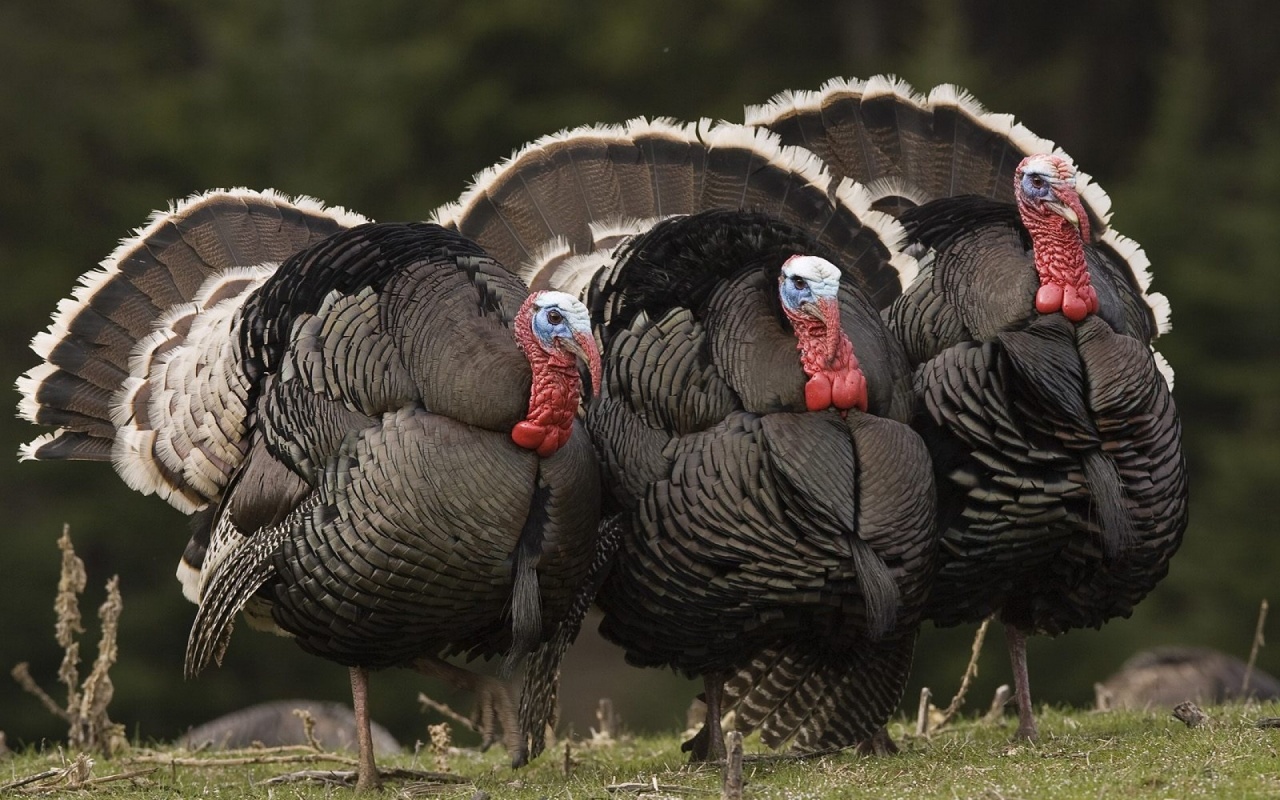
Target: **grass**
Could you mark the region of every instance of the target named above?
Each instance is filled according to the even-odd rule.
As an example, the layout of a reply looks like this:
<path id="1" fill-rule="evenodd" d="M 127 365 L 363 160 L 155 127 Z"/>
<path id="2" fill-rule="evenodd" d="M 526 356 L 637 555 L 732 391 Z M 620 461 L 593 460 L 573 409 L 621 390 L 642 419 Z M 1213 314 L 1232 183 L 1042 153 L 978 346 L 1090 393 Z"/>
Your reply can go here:
<path id="1" fill-rule="evenodd" d="M 1258 718 L 1280 716 L 1280 703 L 1208 708 L 1213 723 L 1193 730 L 1166 713 L 1118 712 L 1097 713 L 1046 708 L 1040 715 L 1041 741 L 1035 745 L 1011 744 L 1012 720 L 993 725 L 965 718 L 926 738 L 909 737 L 905 721 L 890 726 L 903 751 L 896 756 L 875 758 L 844 752 L 800 760 L 774 757 L 749 738 L 745 770 L 745 798 L 874 798 L 881 800 L 896 798 L 1037 798 L 1280 798 L 1280 729 L 1256 727 Z M 527 768 L 511 771 L 501 753 L 452 750 L 442 757 L 429 751 L 381 760 L 379 766 L 434 770 L 446 765 L 449 773 L 469 780 L 467 784 L 431 785 L 409 779 L 387 779 L 382 797 L 472 798 L 482 791 L 495 800 L 546 798 L 709 798 L 721 795 L 721 767 L 685 765 L 677 737 L 637 737 L 604 744 L 570 741 L 571 766 L 566 776 L 563 740 Z M 51 778 L 4 790 L 4 783 L 67 766 L 62 753 L 21 752 L 0 763 L 0 795 L 66 795 L 133 798 L 216 797 L 342 798 L 353 794 L 349 789 L 305 784 L 262 785 L 262 780 L 294 770 L 343 768 L 332 760 L 302 764 L 298 756 L 316 757 L 294 749 L 284 762 L 218 764 L 219 754 L 202 755 L 200 765 L 155 763 L 156 752 L 133 749 L 115 758 L 98 761 L 76 789 L 73 777 Z M 151 771 L 125 778 L 104 780 L 142 770 Z"/>

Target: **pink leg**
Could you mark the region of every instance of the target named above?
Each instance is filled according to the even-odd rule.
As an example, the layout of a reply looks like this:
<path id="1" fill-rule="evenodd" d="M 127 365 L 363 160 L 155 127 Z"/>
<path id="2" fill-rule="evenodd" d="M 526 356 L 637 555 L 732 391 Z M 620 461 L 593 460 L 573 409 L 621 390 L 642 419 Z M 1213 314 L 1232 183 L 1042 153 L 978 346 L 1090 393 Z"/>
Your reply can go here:
<path id="1" fill-rule="evenodd" d="M 1018 739 L 1034 741 L 1039 737 L 1031 703 L 1026 654 L 1026 638 L 1024 633 L 1014 625 L 1006 623 L 1005 629 L 1015 683 L 1015 692 L 1019 716 L 1019 726 L 1015 735 Z"/>
<path id="2" fill-rule="evenodd" d="M 367 672 L 364 668 L 352 667 L 350 673 L 354 714 L 356 718 L 356 732 L 359 754 L 356 790 L 372 790 L 380 788 L 380 779 L 374 759 L 368 704 Z"/>

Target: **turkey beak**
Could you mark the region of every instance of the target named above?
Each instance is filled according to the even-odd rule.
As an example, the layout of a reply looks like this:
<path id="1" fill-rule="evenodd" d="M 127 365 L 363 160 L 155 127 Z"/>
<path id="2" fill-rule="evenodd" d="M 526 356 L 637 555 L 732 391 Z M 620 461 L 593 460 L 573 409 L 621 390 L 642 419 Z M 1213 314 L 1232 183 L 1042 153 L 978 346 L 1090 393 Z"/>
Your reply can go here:
<path id="1" fill-rule="evenodd" d="M 803 313 L 823 323 L 828 327 L 832 327 L 833 321 L 839 321 L 839 307 L 835 298 L 823 296 L 815 301 L 803 303 L 800 308 Z"/>
<path id="2" fill-rule="evenodd" d="M 589 385 L 587 402 L 600 393 L 602 368 L 601 359 L 598 348 L 593 337 L 584 333 L 575 333 L 573 339 L 561 337 L 557 339 L 559 347 L 575 356 L 581 365 L 586 367 L 589 377 L 589 381 L 583 380 L 584 385 Z"/>
<path id="3" fill-rule="evenodd" d="M 800 311 L 805 315 L 820 321 L 826 321 L 826 317 L 825 310 L 819 302 L 807 301 L 800 304 Z"/>
<path id="4" fill-rule="evenodd" d="M 1075 210 L 1069 206 L 1059 201 L 1047 201 L 1045 204 L 1049 209 L 1063 217 L 1076 228 L 1079 229 L 1079 217 Z"/>
<path id="5" fill-rule="evenodd" d="M 1089 241 L 1090 233 L 1090 225 L 1088 217 L 1080 198 L 1071 185 L 1067 183 L 1061 191 L 1055 186 L 1056 199 L 1044 204 L 1051 210 L 1065 218 L 1080 234 L 1085 241 Z"/>

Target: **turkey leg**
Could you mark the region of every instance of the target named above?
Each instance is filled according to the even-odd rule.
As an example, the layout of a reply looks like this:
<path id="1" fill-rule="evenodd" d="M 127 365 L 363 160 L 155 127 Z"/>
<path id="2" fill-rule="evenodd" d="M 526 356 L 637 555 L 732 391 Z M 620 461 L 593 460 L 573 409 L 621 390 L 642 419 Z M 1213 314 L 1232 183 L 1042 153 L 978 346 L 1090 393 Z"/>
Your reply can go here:
<path id="1" fill-rule="evenodd" d="M 356 790 L 374 790 L 380 788 L 380 778 L 375 764 L 368 705 L 368 696 L 367 671 L 360 667 L 353 667 L 349 669 L 350 675 L 354 715 L 356 719 L 356 735 L 359 753 Z"/>
<path id="2" fill-rule="evenodd" d="M 1015 738 L 1032 742 L 1038 739 L 1038 733 L 1031 702 L 1026 654 L 1026 638 L 1024 633 L 1012 623 L 1006 623 L 1005 627 L 1015 684 L 1015 694 L 1018 706 L 1019 724 Z"/>
<path id="3" fill-rule="evenodd" d="M 706 706 L 706 713 L 704 725 L 695 736 L 683 745 L 681 749 L 690 753 L 690 763 L 721 761 L 725 760 L 727 754 L 721 722 L 724 688 L 726 675 L 721 673 L 708 673 L 703 676 L 704 684 L 704 692 L 702 696 Z"/>

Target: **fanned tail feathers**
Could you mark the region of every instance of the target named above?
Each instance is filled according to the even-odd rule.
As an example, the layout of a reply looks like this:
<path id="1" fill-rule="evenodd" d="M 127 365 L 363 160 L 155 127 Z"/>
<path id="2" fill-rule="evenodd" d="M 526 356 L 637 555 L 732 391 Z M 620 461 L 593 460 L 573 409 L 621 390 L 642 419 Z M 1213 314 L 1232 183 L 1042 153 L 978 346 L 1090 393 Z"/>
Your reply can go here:
<path id="1" fill-rule="evenodd" d="M 537 288 L 585 287 L 610 260 L 600 254 L 615 248 L 622 238 L 665 218 L 716 209 L 764 211 L 809 232 L 846 261 L 844 267 L 862 272 L 868 294 L 884 306 L 915 276 L 915 261 L 900 252 L 905 233 L 894 219 L 873 209 L 866 191 L 851 182 L 833 180 L 813 154 L 799 148 L 781 146 L 776 136 L 764 130 L 706 120 L 691 124 L 638 119 L 624 125 L 583 127 L 544 137 L 516 152 L 511 158 L 480 173 L 458 201 L 437 209 L 432 219 L 471 238 Z"/>
<path id="2" fill-rule="evenodd" d="M 97 269 L 82 275 L 72 296 L 60 302 L 48 329 L 34 338 L 31 347 L 44 361 L 18 379 L 20 417 L 57 428 L 20 448 L 22 459 L 111 460 L 130 488 L 159 495 L 188 514 L 216 498 L 241 450 L 248 380 L 239 368 L 235 334 L 239 305 L 284 258 L 335 231 L 365 221 L 359 216 L 305 197 L 291 199 L 275 192 L 232 189 L 197 194 L 153 215 L 149 224 L 126 239 Z"/>

